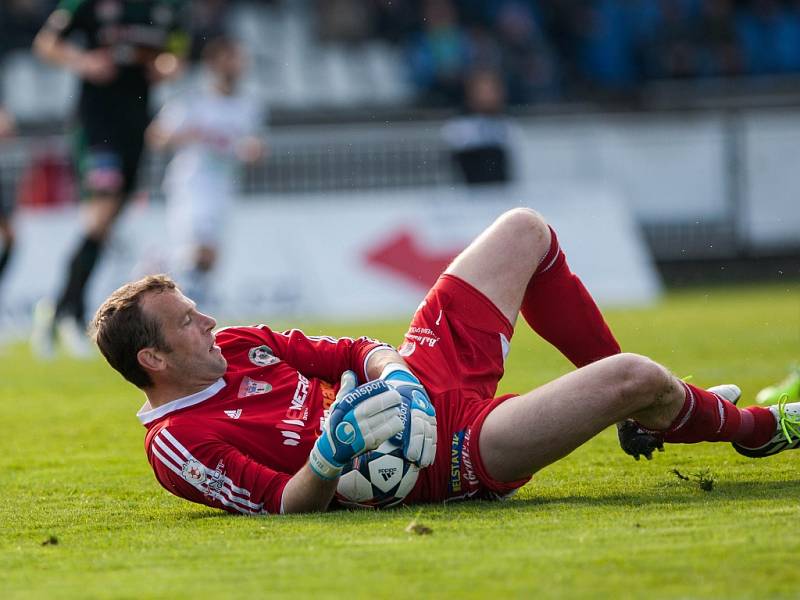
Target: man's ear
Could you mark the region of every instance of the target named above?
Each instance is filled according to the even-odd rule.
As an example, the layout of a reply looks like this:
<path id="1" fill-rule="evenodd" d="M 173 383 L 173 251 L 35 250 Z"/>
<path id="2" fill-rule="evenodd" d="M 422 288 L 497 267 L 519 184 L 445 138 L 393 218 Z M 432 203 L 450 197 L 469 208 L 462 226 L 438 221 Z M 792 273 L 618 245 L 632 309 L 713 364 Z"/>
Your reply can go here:
<path id="1" fill-rule="evenodd" d="M 165 370 L 167 363 L 161 352 L 151 347 L 146 347 L 138 351 L 137 356 L 138 363 L 148 372 L 153 371 L 155 372 Z"/>

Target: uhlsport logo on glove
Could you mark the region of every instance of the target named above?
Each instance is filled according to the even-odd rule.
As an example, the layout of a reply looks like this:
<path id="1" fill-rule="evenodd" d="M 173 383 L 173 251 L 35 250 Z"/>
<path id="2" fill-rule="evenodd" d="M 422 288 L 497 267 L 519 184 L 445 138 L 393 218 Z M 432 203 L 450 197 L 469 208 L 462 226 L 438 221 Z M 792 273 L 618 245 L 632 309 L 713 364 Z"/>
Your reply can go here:
<path id="1" fill-rule="evenodd" d="M 394 436 L 390 440 L 396 445 L 402 447 L 404 444 L 404 440 L 410 435 L 409 431 L 410 425 L 410 407 L 407 400 L 400 403 L 399 408 L 399 413 L 403 428 Z"/>
<path id="2" fill-rule="evenodd" d="M 413 402 L 412 407 L 415 409 L 426 411 L 429 409 L 430 404 L 428 400 L 425 396 L 421 391 L 415 389 L 412 392 L 412 400 Z"/>
<path id="3" fill-rule="evenodd" d="M 347 393 L 341 401 L 351 404 L 357 404 L 363 397 L 375 395 L 378 392 L 388 391 L 390 388 L 383 380 L 374 380 L 366 383 Z"/>
<path id="4" fill-rule="evenodd" d="M 355 428 L 351 423 L 347 422 L 341 422 L 336 429 L 336 437 L 339 442 L 346 444 L 351 444 L 355 441 L 356 437 L 356 433 Z"/>

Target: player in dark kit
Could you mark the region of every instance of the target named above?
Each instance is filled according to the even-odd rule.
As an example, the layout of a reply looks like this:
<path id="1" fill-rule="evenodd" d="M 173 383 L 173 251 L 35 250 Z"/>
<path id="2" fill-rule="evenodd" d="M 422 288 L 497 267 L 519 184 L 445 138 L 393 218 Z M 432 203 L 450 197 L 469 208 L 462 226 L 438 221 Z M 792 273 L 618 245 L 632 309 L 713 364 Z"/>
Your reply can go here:
<path id="1" fill-rule="evenodd" d="M 170 492 L 186 499 L 238 513 L 253 514 L 323 510 L 330 506 L 341 471 L 353 458 L 395 435 L 411 415 L 406 458 L 423 467 L 406 503 L 509 496 L 539 470 L 560 459 L 610 425 L 632 419 L 620 439 L 625 452 L 648 454 L 661 443 L 731 442 L 740 454 L 759 458 L 800 446 L 800 403 L 738 409 L 739 388 L 729 384 L 706 390 L 681 381 L 647 357 L 622 352 L 585 287 L 570 269 L 554 232 L 535 211 L 517 208 L 501 216 L 449 265 L 417 310 L 399 350 L 369 339 L 310 337 L 297 330 L 277 333 L 264 326 L 227 328 L 214 333 L 215 320 L 203 314 L 165 276 L 151 276 L 119 288 L 98 310 L 94 318 L 95 340 L 109 363 L 148 397 L 138 416 L 148 430 L 145 443 L 149 460 L 159 482 Z M 526 394 L 495 396 L 519 313 L 533 330 L 556 347 L 579 368 Z M 404 412 L 400 397 L 409 384 L 425 399 Z M 352 370 L 364 384 L 348 394 L 354 383 Z"/>
<path id="2" fill-rule="evenodd" d="M 61 0 L 34 41 L 34 50 L 43 60 L 73 71 L 82 81 L 77 117 L 75 160 L 80 179 L 85 212 L 83 237 L 69 262 L 66 277 L 54 308 L 45 303 L 37 307 L 32 342 L 37 353 L 43 356 L 51 355 L 56 331 L 69 351 L 79 356 L 87 354 L 89 347 L 84 333 L 85 309 L 85 288 L 114 222 L 134 188 L 144 141 L 144 133 L 149 121 L 149 91 L 153 83 L 173 76 L 179 71 L 180 60 L 188 51 L 188 35 L 179 27 L 184 2 L 177 0 Z M 85 44 L 79 47 L 70 40 L 73 34 L 80 34 Z"/>
<path id="3" fill-rule="evenodd" d="M 0 173 L 0 244 L 0 277 L 1 279 L 9 262 L 15 243 L 15 234 L 12 222 L 12 217 L 14 210 L 14 200 L 11 194 L 6 193 L 4 189 L 4 183 L 1 171 Z M 13 117 L 0 105 L 0 139 L 14 135 L 15 126 Z"/>

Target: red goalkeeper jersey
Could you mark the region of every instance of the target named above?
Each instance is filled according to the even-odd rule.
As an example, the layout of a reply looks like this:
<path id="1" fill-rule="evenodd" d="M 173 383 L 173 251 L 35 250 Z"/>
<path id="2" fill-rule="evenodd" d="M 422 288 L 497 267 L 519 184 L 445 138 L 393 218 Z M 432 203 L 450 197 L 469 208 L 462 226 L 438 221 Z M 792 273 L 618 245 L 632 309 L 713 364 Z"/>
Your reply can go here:
<path id="1" fill-rule="evenodd" d="M 277 333 L 262 325 L 257 327 L 236 327 L 217 331 L 216 340 L 228 362 L 226 374 L 207 389 L 153 409 L 147 403 L 137 415 L 148 430 L 145 441 L 148 459 L 160 484 L 173 494 L 191 501 L 239 513 L 254 514 L 280 512 L 283 489 L 288 481 L 305 463 L 321 428 L 321 421 L 334 400 L 341 374 L 348 369 L 355 371 L 361 381 L 367 381 L 365 369 L 370 353 L 387 346 L 369 338 L 356 339 L 307 336 L 299 330 Z"/>

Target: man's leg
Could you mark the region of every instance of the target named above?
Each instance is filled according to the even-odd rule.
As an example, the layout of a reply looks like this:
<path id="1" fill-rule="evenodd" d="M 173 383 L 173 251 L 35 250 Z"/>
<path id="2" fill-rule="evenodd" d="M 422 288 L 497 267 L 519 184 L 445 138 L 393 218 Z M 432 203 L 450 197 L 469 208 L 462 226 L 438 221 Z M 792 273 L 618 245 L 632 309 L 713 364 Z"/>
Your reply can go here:
<path id="1" fill-rule="evenodd" d="M 488 297 L 513 325 L 516 321 L 527 286 L 537 267 L 539 261 L 547 252 L 550 242 L 549 230 L 544 220 L 535 211 L 527 209 L 514 209 L 503 214 L 454 259 L 445 272 L 458 277 L 470 284 Z"/>
<path id="2" fill-rule="evenodd" d="M 481 459 L 488 474 L 497 481 L 515 481 L 526 477 L 568 454 L 611 424 L 631 417 L 645 428 L 659 433 L 669 443 L 693 443 L 703 441 L 735 441 L 749 447 L 756 447 L 768 441 L 775 432 L 776 422 L 769 410 L 759 407 L 740 409 L 715 394 L 684 383 L 672 375 L 663 367 L 644 357 L 631 354 L 620 354 L 596 362 L 568 374 L 528 393 L 500 404 L 487 416 L 481 428 L 479 442 Z"/>
<path id="3" fill-rule="evenodd" d="M 0 241 L 2 245 L 0 248 L 0 280 L 10 260 L 11 255 L 13 251 L 15 240 L 14 230 L 11 224 L 10 219 L 0 213 Z"/>
<path id="4" fill-rule="evenodd" d="M 64 316 L 78 324 L 82 331 L 85 321 L 85 292 L 88 282 L 122 207 L 135 188 L 140 160 L 142 155 L 147 117 L 145 112 L 141 114 L 126 114 L 120 123 L 87 122 L 78 139 L 77 160 L 83 190 L 87 197 L 84 207 L 84 235 L 70 261 L 66 280 L 56 306 L 56 317 Z"/>
<path id="5" fill-rule="evenodd" d="M 107 131 L 107 125 L 94 124 L 87 129 L 79 131 L 77 136 L 76 163 L 82 190 L 86 197 L 82 207 L 83 235 L 69 260 L 63 284 L 54 307 L 45 299 L 39 302 L 34 313 L 34 324 L 31 340 L 32 350 L 42 358 L 50 358 L 54 353 L 54 342 L 56 334 L 69 353 L 80 358 L 89 356 L 92 350 L 85 332 L 86 288 L 109 235 L 126 199 L 134 186 L 136 169 L 141 151 L 134 146 L 135 153 L 128 150 L 124 139 L 120 138 L 120 131 Z"/>
<path id="6" fill-rule="evenodd" d="M 108 194 L 98 194 L 83 205 L 84 233 L 68 264 L 65 280 L 54 309 L 44 300 L 37 305 L 34 315 L 34 328 L 32 336 L 32 347 L 41 358 L 48 358 L 54 354 L 53 343 L 56 335 L 69 354 L 77 358 L 91 357 L 92 349 L 85 332 L 86 292 L 87 284 L 100 256 L 111 229 L 122 207 L 119 196 Z"/>
<path id="7" fill-rule="evenodd" d="M 217 251 L 215 247 L 201 244 L 194 250 L 191 263 L 184 273 L 181 274 L 179 281 L 184 288 L 183 290 L 186 295 L 194 300 L 202 308 L 207 308 L 209 300 L 209 292 L 211 272 L 216 264 Z"/>
<path id="8" fill-rule="evenodd" d="M 571 272 L 554 230 L 550 228 L 550 245 L 527 286 L 521 308 L 522 315 L 534 331 L 561 351 L 575 366 L 580 367 L 605 357 L 620 353 L 620 347 L 610 330 L 594 300 L 576 275 Z"/>
<path id="9" fill-rule="evenodd" d="M 88 200 L 83 208 L 85 221 L 83 237 L 69 261 L 66 280 L 56 304 L 56 320 L 65 317 L 72 317 L 81 325 L 85 319 L 85 288 L 93 271 L 112 226 L 120 211 L 122 204 L 117 194 L 98 194 Z"/>
<path id="10" fill-rule="evenodd" d="M 445 272 L 460 277 L 485 294 L 503 313 L 513 325 L 520 311 L 534 330 L 557 348 L 578 367 L 598 359 L 619 353 L 620 348 L 606 324 L 598 308 L 578 277 L 571 272 L 554 232 L 539 214 L 529 209 L 514 209 L 502 215 L 455 259 Z"/>

